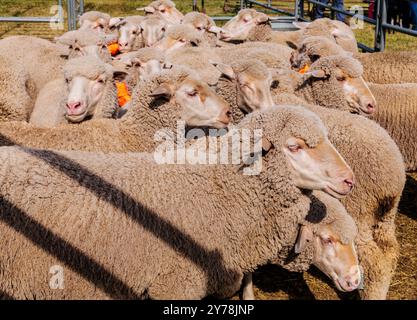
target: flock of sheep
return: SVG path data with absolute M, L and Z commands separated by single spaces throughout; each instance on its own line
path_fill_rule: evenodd
M 208 296 L 231 297 L 243 286 L 243 299 L 253 299 L 252 272 L 258 267 L 269 263 L 278 264 L 291 271 L 304 271 L 314 264 L 331 279 L 339 291 L 359 290 L 363 299 L 385 299 L 399 257 L 399 247 L 395 234 L 395 217 L 405 182 L 405 172 L 417 170 L 417 83 L 415 79 L 417 53 L 407 52 L 358 54 L 354 33 L 345 24 L 322 18 L 311 23 L 296 23 L 297 31 L 272 31 L 268 16 L 252 9 L 243 9 L 221 29 L 205 14 L 194 12 L 182 15 L 169 0 L 158 0 L 141 9 L 145 15 L 120 18 L 97 12 L 87 12 L 81 17 L 79 30 L 67 32 L 53 42 L 28 36 L 9 37 L 0 41 L 0 222 L 0 232 L 3 245 L 0 254 L 0 292 L 17 299 L 89 299 L 112 298 L 197 299 Z M 262 130 L 261 151 L 241 155 L 262 161 L 262 171 L 257 175 L 244 175 L 245 163 L 198 165 L 187 161 L 183 164 L 158 164 L 152 155 L 161 142 L 155 139 L 162 128 L 176 133 L 181 119 L 185 124 L 187 133 L 197 128 L 221 130 L 222 135 L 189 139 L 184 143 L 179 135 L 171 138 L 178 148 L 190 150 L 208 141 L 231 143 L 234 130 Z M 63 267 L 64 287 L 56 290 L 50 288 L 50 268 L 58 265 Z

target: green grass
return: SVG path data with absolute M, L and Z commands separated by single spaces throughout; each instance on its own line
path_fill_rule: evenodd
M 0 0 L 0 16 L 50 16 L 50 8 L 59 2 L 56 0 Z M 114 16 L 122 16 L 139 14 L 136 8 L 147 4 L 152 0 L 141 0 L 137 1 L 125 0 L 85 0 L 85 9 L 107 12 Z M 50 39 L 66 30 L 66 23 L 62 31 L 51 30 L 48 24 L 38 24 L 0 23 L 0 38 L 12 35 L 21 34 L 38 36 Z M 387 50 L 417 50 L 417 38 L 398 33 L 387 34 Z M 365 28 L 360 30 L 354 30 L 358 40 L 373 48 L 374 38 L 374 27 L 365 23 Z M 224 0 L 205 0 L 206 13 L 213 16 L 224 16 L 223 8 Z M 273 5 L 289 11 L 294 11 L 294 1 L 286 0 L 288 1 L 272 1 Z M 178 9 L 185 13 L 192 10 L 192 0 L 184 0 L 182 1 L 176 1 Z M 352 0 L 350 1 L 345 1 L 345 7 L 349 8 L 353 5 L 364 5 L 361 0 Z M 233 4 L 238 5 L 239 1 L 229 1 Z M 267 13 L 274 15 L 271 11 Z

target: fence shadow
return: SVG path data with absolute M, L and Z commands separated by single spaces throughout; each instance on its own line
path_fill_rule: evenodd
M 75 181 L 80 185 L 122 212 L 156 237 L 162 240 L 172 249 L 179 253 L 197 266 L 205 273 L 207 281 L 207 288 L 212 288 L 213 284 L 219 283 L 220 279 L 233 281 L 239 278 L 239 274 L 235 271 L 227 268 L 223 263 L 223 259 L 217 250 L 211 251 L 194 241 L 192 237 L 184 233 L 179 229 L 142 204 L 138 202 L 130 196 L 81 165 L 53 151 L 20 148 L 25 152 L 41 160 Z M 51 253 L 78 273 L 114 297 L 126 297 L 137 298 L 132 290 L 118 280 L 90 258 L 83 255 L 78 249 L 73 247 L 62 239 L 57 238 L 53 233 L 35 222 L 24 212 L 2 199 L 2 205 L 15 212 L 18 218 L 12 218 L 8 215 L 2 215 L 1 219 L 6 222 L 17 231 L 23 234 L 30 240 Z M 99 270 L 120 287 L 120 294 L 116 293 L 101 279 L 89 274 L 82 265 L 71 261 L 70 255 L 65 254 L 62 249 L 68 250 L 74 254 L 79 255 L 87 265 Z M 0 135 L 0 141 L 6 142 L 7 145 L 14 145 L 14 142 L 6 137 Z M 38 237 L 43 233 L 48 234 L 48 244 L 43 240 L 47 237 Z

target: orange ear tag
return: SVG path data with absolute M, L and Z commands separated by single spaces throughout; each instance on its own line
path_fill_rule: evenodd
M 301 74 L 305 74 L 309 69 L 309 65 L 305 65 L 302 69 L 299 70 L 300 75 Z
M 119 52 L 119 47 L 118 43 L 115 43 L 108 45 L 108 47 L 107 47 L 111 55 L 114 56 L 118 54 Z

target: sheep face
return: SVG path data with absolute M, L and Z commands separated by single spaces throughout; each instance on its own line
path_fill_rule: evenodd
M 310 37 L 303 41 L 297 49 L 292 52 L 290 60 L 292 67 L 297 71 L 305 67 L 309 67 L 318 60 L 323 57 L 337 55 L 346 55 L 351 56 L 352 54 L 347 52 L 333 41 L 325 37 Z
M 167 21 L 168 23 L 173 24 L 180 24 L 185 16 L 175 7 L 174 3 L 170 2 L 162 1 L 157 1 L 152 3 L 148 6 L 144 8 L 144 11 L 148 14 L 157 14 Z
M 256 61 L 250 61 L 235 68 L 222 64 L 218 64 L 217 67 L 225 78 L 236 83 L 237 93 L 237 103 L 239 107 L 243 112 L 248 113 L 258 110 L 265 110 L 271 108 L 274 104 L 270 90 L 272 87 L 276 86 L 275 80 L 273 80 L 271 75 L 265 65 L 264 65 Z
M 92 79 L 87 76 L 77 74 L 73 77 L 69 72 L 65 76 L 66 86 L 69 93 L 66 105 L 66 119 L 72 123 L 79 123 L 89 118 L 95 114 L 97 107 L 103 96 L 108 86 L 114 85 L 113 80 L 121 76 L 121 71 L 114 71 L 112 75 L 110 72 L 105 72 Z
M 350 112 L 366 115 L 370 115 L 376 111 L 376 100 L 364 79 L 361 72 L 352 72 L 351 66 L 354 65 L 347 62 L 355 60 L 339 56 L 341 60 L 345 62 L 344 64 L 334 65 L 330 68 L 330 67 L 317 68 L 313 63 L 312 67 L 312 71 L 307 74 L 311 76 L 315 90 L 316 98 L 320 99 L 321 92 L 328 92 L 329 88 L 333 90 L 331 94 L 343 97 Z M 329 94 L 322 94 L 326 96 L 326 101 L 330 99 Z M 332 59 L 332 57 L 328 57 L 319 60 L 318 63 L 325 59 Z M 326 105 L 325 100 L 324 102 L 320 102 L 320 104 Z
M 118 61 L 120 66 L 130 74 L 137 75 L 139 80 L 143 80 L 148 79 L 155 75 L 160 73 L 163 68 L 163 61 L 155 59 L 150 59 L 146 60 L 146 61 L 129 53 L 130 54 L 124 54 L 117 57 L 115 61 Z
M 314 248 L 314 253 L 313 264 L 333 281 L 337 289 L 341 291 L 348 292 L 355 290 L 359 287 L 362 278 L 355 246 L 353 240 L 346 243 L 342 242 L 338 234 L 332 228 L 331 224 L 317 226 L 317 230 L 313 232 L 310 226 L 302 226 L 299 235 L 295 248 L 295 252 L 299 253 L 303 250 L 307 242 L 312 241 Z
M 308 146 L 306 142 L 302 139 L 294 137 L 290 137 L 287 141 L 283 149 L 292 170 L 292 178 L 296 186 L 303 189 L 314 190 L 321 190 L 331 195 L 336 198 L 341 198 L 352 192 L 354 185 L 354 177 L 353 172 L 342 157 L 326 137 L 313 148 Z
M 76 42 L 72 43 L 74 44 L 69 45 L 69 59 L 72 59 L 80 57 L 89 56 L 97 58 L 102 60 L 106 62 L 111 60 L 111 56 L 107 48 L 105 41 L 98 41 L 96 44 L 92 44 L 83 46 L 80 43 Z
M 119 50 L 121 53 L 125 53 L 129 52 L 133 50 L 138 37 L 140 37 L 141 33 L 141 29 L 140 25 L 132 23 L 126 21 L 122 21 L 118 26 L 118 32 L 119 36 L 118 40 Z
M 154 45 L 163 38 L 164 35 L 167 27 L 167 22 L 160 18 L 152 17 L 147 19 L 146 19 L 142 22 L 140 26 L 142 30 L 142 34 L 143 40 L 145 47 L 151 47 Z
M 194 47 L 198 46 L 200 41 L 199 39 L 187 37 L 185 34 L 184 36 L 178 35 L 167 35 L 155 45 L 154 44 L 153 48 L 163 51 L 166 55 L 178 49 L 186 47 Z
M 216 34 L 220 32 L 221 28 L 217 27 L 212 19 L 210 18 L 206 15 L 202 13 L 194 12 L 193 12 L 186 14 L 183 20 L 183 25 L 188 25 L 195 29 L 198 33 L 205 34 L 203 33 L 208 32 L 215 33 Z
M 247 39 L 251 31 L 258 25 L 268 23 L 269 18 L 266 14 L 260 13 L 255 10 L 251 9 L 244 9 L 239 12 L 237 16 L 230 20 L 220 31 L 220 39 L 224 41 L 243 41 Z
M 98 32 L 108 32 L 109 30 L 109 20 L 102 18 L 97 18 L 99 19 L 91 20 L 83 20 L 80 25 L 80 30 L 92 30 Z
M 169 83 L 162 83 L 151 95 L 157 97 L 162 96 L 174 102 L 181 107 L 181 119 L 185 122 L 187 126 L 194 127 L 207 127 L 219 129 L 227 127 L 231 120 L 231 114 L 229 105 L 225 101 L 221 99 L 211 90 L 207 84 L 190 76 L 189 76 L 180 83 L 175 84 Z

